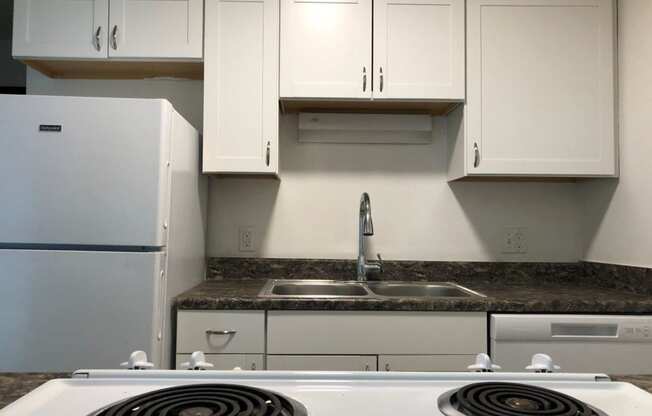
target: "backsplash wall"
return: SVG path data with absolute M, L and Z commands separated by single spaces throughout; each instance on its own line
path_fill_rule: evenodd
M 211 177 L 209 189 L 209 224 L 207 248 L 209 256 L 276 257 L 353 259 L 357 251 L 357 215 L 360 192 L 370 192 L 376 235 L 369 239 L 369 254 L 381 253 L 386 259 L 403 260 L 489 261 L 576 261 L 581 258 L 584 249 L 579 226 L 581 215 L 576 183 L 446 183 L 447 162 L 444 119 L 436 119 L 432 145 L 378 145 L 306 144 L 297 142 L 296 115 L 281 116 L 280 180 L 236 177 Z M 31 94 L 137 97 L 167 97 L 179 112 L 197 127 L 202 127 L 202 83 L 198 81 L 155 80 L 131 81 L 53 80 L 28 69 L 27 90 Z M 503 254 L 504 227 L 526 227 L 528 253 Z M 255 252 L 239 252 L 238 231 L 240 226 L 253 226 Z
M 652 2 L 648 0 L 628 0 L 619 2 L 619 102 L 620 180 L 591 181 L 582 188 L 583 195 L 584 231 L 587 250 L 585 258 L 589 261 L 621 264 L 652 268 L 652 216 L 649 211 L 652 204 L 652 165 L 649 160 L 652 155 L 652 125 L 650 121 L 650 109 L 652 105 L 652 86 L 649 81 L 652 58 L 652 38 L 649 34 L 649 25 L 652 20 Z

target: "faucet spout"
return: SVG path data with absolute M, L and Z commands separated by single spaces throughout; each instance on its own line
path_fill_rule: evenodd
M 367 262 L 365 258 L 365 237 L 374 235 L 373 222 L 371 212 L 371 205 L 368 193 L 364 192 L 361 196 L 360 202 L 359 213 L 358 253 L 357 264 L 357 281 L 367 281 L 367 272 L 374 272 L 378 273 L 382 272 L 382 261 L 379 254 L 379 262 Z
M 371 212 L 371 205 L 369 196 L 366 192 L 362 194 L 360 202 L 360 217 L 361 225 L 364 236 L 371 236 L 374 234 L 373 223 Z

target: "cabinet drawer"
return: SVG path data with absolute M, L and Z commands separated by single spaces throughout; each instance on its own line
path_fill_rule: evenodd
M 431 372 L 444 371 L 467 371 L 467 366 L 474 364 L 475 355 L 472 354 L 468 355 L 383 355 L 379 356 L 378 361 L 379 371 Z
M 295 311 L 269 311 L 268 315 L 267 346 L 269 354 L 325 354 L 359 355 L 364 354 L 403 354 L 424 355 L 447 354 L 473 354 L 486 351 L 487 337 L 486 313 L 464 312 L 385 312 Z
M 262 354 L 206 354 L 206 361 L 214 365 L 213 370 L 232 370 L 237 367 L 241 368 L 243 370 L 264 370 L 264 359 Z M 181 363 L 188 362 L 190 358 L 191 354 L 176 354 L 176 369 L 184 369 L 181 365 Z
M 208 353 L 264 353 L 265 311 L 182 311 L 178 313 L 177 324 L 177 354 L 190 353 L 199 350 Z M 223 330 L 228 333 L 222 334 Z
M 373 355 L 365 356 L 328 356 L 330 355 L 314 356 L 284 355 L 267 355 L 267 370 L 314 371 L 377 371 L 377 356 Z

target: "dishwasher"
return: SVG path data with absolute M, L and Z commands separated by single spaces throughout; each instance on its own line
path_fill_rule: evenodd
M 551 356 L 562 372 L 597 372 L 611 374 L 652 374 L 652 316 L 543 314 L 539 315 L 509 314 L 492 314 L 490 320 L 490 353 L 494 362 L 502 367 L 502 371 L 523 371 L 534 353 L 543 353 Z

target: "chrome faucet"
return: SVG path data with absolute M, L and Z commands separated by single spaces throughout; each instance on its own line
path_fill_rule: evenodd
M 383 269 L 381 256 L 378 254 L 378 261 L 371 261 L 367 262 L 365 258 L 365 237 L 374 235 L 372 216 L 371 215 L 371 205 L 369 196 L 365 191 L 361 197 L 359 211 L 359 227 L 358 244 L 359 248 L 357 262 L 357 281 L 367 281 L 367 273 L 381 273 Z

